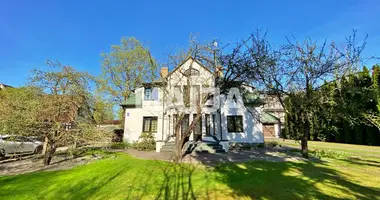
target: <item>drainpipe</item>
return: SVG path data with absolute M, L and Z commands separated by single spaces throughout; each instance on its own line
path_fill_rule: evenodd
M 163 136 L 164 132 L 164 119 L 165 111 L 164 113 L 165 107 L 165 95 L 163 95 L 163 100 L 162 104 L 163 102 L 162 108 L 163 106 L 162 115 L 162 135 L 161 133 L 162 137 L 162 141 L 164 141 L 164 134 Z
M 220 122 L 219 120 L 220 132 L 220 137 L 221 135 L 220 139 L 221 138 L 220 140 L 223 140 L 222 129 L 222 124 L 221 111 L 220 102 L 219 104 L 219 109 L 218 110 L 219 114 L 219 118 Z

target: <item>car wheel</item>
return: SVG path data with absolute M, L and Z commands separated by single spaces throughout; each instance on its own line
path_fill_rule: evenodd
M 34 153 L 35 154 L 41 154 L 43 149 L 43 147 L 41 146 L 39 146 L 35 148 Z

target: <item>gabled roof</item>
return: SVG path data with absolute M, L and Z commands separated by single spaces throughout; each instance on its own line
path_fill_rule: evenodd
M 0 89 L 10 88 L 14 88 L 13 87 L 5 84 L 0 83 Z
M 206 67 L 200 62 L 196 59 L 191 56 L 188 56 L 188 57 L 174 68 L 166 77 L 169 77 L 171 75 L 184 64 L 189 60 L 191 59 L 199 65 L 208 71 L 212 74 L 214 73 L 210 70 L 210 69 Z

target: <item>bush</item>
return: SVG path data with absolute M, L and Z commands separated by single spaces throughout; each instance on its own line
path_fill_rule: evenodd
M 279 146 L 278 142 L 276 141 L 268 141 L 270 142 L 265 142 L 265 146 L 268 147 L 272 147 L 273 148 Z
M 315 149 L 317 150 L 309 151 L 309 153 L 311 157 L 315 157 L 319 159 L 324 158 L 345 158 L 349 156 L 347 153 L 342 152 L 338 152 L 331 150 L 323 150 Z
M 119 143 L 114 143 L 110 145 L 110 148 L 113 149 L 127 149 L 133 147 L 133 145 L 129 143 L 121 142 L 117 142 Z
M 155 150 L 156 144 L 154 137 L 155 136 L 151 133 L 142 133 L 139 138 L 139 142 L 138 142 L 135 144 L 134 145 L 135 148 L 141 151 L 150 151 Z

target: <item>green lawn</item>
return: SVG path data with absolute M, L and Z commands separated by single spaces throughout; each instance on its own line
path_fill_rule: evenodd
M 318 149 L 325 150 L 331 150 L 339 152 L 344 152 L 354 156 L 356 155 L 366 157 L 375 157 L 380 158 L 380 146 L 368 146 L 351 144 L 333 143 L 325 142 L 313 141 L 309 141 L 308 144 L 310 150 L 314 150 Z M 271 138 L 267 139 L 266 137 L 265 141 L 276 141 L 280 144 L 286 146 L 295 147 L 299 148 L 301 146 L 300 145 L 299 141 L 292 140 L 286 139 L 286 140 L 278 138 Z
M 258 161 L 246 163 L 238 163 L 222 164 L 216 167 L 206 167 L 186 164 L 182 165 L 176 165 L 161 161 L 140 160 L 123 154 L 117 154 L 115 158 L 109 158 L 69 170 L 63 171 L 30 173 L 21 175 L 0 177 L 0 199 L 190 199 L 194 198 L 201 199 L 330 199 L 380 199 L 380 159 L 374 158 L 334 159 L 318 162 L 272 162 Z

